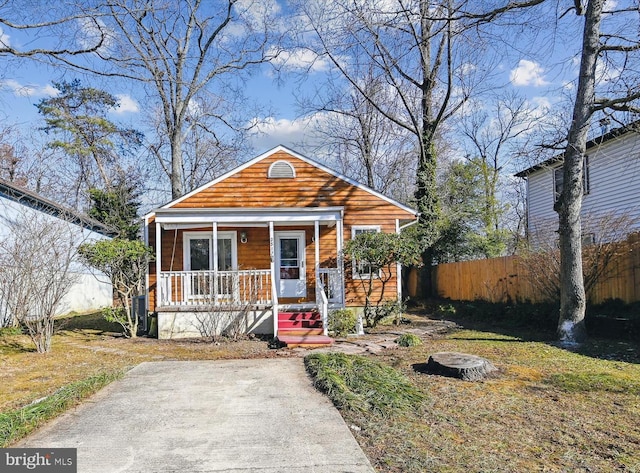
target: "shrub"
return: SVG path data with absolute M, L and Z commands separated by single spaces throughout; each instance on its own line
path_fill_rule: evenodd
M 328 330 L 334 334 L 334 336 L 343 336 L 351 333 L 355 333 L 356 329 L 357 317 L 353 311 L 349 309 L 337 309 L 329 312 L 328 317 Z
M 444 317 L 451 316 L 456 314 L 456 307 L 451 304 L 442 304 L 437 307 L 436 311 L 436 315 L 440 317 Z
M 304 358 L 306 368 L 313 379 L 314 385 L 328 396 L 338 408 L 349 410 L 368 413 L 382 417 L 386 417 L 402 414 L 416 415 L 427 396 L 415 386 L 400 372 L 389 366 L 362 356 L 338 353 L 311 354 Z
M 422 339 L 416 335 L 412 333 L 405 333 L 399 337 L 395 340 L 398 345 L 402 347 L 407 347 L 418 346 L 423 344 Z
M 0 337 L 7 336 L 23 335 L 23 331 L 22 327 L 18 326 L 14 326 L 12 327 L 6 327 L 0 328 Z
M 405 306 L 400 300 L 389 300 L 375 307 L 371 307 L 368 315 L 366 318 L 367 327 L 375 327 L 378 323 L 384 319 L 392 319 L 397 326 L 401 318 L 405 311 Z

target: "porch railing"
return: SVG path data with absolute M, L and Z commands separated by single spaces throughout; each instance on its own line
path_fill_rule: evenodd
M 344 301 L 344 295 L 343 293 L 344 289 L 342 277 L 340 269 L 336 268 L 319 268 L 317 277 L 318 279 L 318 287 L 320 287 L 320 283 L 324 289 L 329 304 L 336 305 L 343 305 Z
M 328 335 L 328 310 L 329 302 L 326 293 L 326 289 L 320 278 L 317 282 L 317 289 L 316 302 L 317 306 L 322 318 L 324 333 L 325 336 Z
M 213 271 L 175 271 L 161 272 L 159 284 L 160 294 L 160 306 L 170 306 L 233 305 L 272 305 L 272 290 L 271 273 L 269 269 L 263 270 Z

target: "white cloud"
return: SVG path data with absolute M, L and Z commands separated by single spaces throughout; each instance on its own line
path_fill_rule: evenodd
M 598 84 L 612 82 L 619 78 L 622 72 L 620 68 L 616 64 L 607 63 L 599 58 L 596 64 L 596 80 Z
M 252 136 L 251 141 L 256 150 L 261 151 L 265 151 L 281 144 L 287 146 L 294 148 L 300 148 L 303 142 L 308 141 L 308 137 L 314 136 L 314 131 L 318 126 L 321 121 L 326 119 L 326 114 L 320 113 L 292 120 L 284 118 L 269 117 L 262 119 L 255 119 L 251 121 L 252 129 Z
M 0 29 L 0 44 L 5 47 L 9 47 L 11 46 L 10 37 L 8 34 L 4 33 L 3 29 L 1 27 Z
M 117 114 L 121 114 L 129 112 L 132 113 L 138 113 L 140 109 L 139 108 L 139 104 L 133 98 L 126 94 L 116 94 L 115 97 L 117 98 L 119 106 L 114 108 L 112 112 Z
M 102 41 L 99 50 L 104 53 L 113 45 L 115 38 L 113 31 L 109 30 L 103 21 L 101 19 L 84 17 L 77 20 L 80 28 L 80 35 L 78 35 L 78 42 L 82 48 L 93 48 Z
M 292 70 L 307 70 L 310 72 L 318 72 L 327 71 L 330 67 L 330 62 L 325 58 L 320 58 L 315 52 L 305 49 L 300 48 L 292 50 L 286 50 L 280 51 L 276 54 L 276 50 L 272 49 L 268 54 L 275 56 L 271 61 L 274 65 L 283 67 Z
M 12 79 L 8 79 L 0 82 L 0 86 L 4 89 L 9 89 L 16 97 L 51 97 L 59 95 L 59 91 L 49 84 L 42 85 L 30 84 L 22 84 Z
M 510 72 L 510 81 L 517 86 L 532 86 L 536 87 L 546 85 L 549 83 L 543 78 L 544 70 L 537 62 L 524 59 L 520 59 L 517 67 Z

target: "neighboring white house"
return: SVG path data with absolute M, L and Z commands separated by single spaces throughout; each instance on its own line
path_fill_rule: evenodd
M 79 213 L 63 207 L 58 204 L 35 193 L 4 180 L 0 179 L 0 238 L 5 238 L 11 235 L 12 222 L 16 222 L 22 219 L 44 219 L 58 222 L 66 227 L 70 233 L 70 239 L 78 245 L 111 237 L 108 229 L 99 222 Z M 79 263 L 74 263 L 71 271 L 77 274 L 77 280 L 63 301 L 59 310 L 61 314 L 73 311 L 82 312 L 98 309 L 105 306 L 111 306 L 113 300 L 112 287 L 107 276 L 89 269 Z
M 582 206 L 583 242 L 587 245 L 595 241 L 606 241 L 623 238 L 628 233 L 640 230 L 640 122 L 635 122 L 625 127 L 614 129 L 588 142 L 584 166 L 585 171 L 583 178 L 584 193 Z M 515 175 L 526 179 L 527 197 L 527 238 L 534 244 L 543 241 L 557 241 L 558 216 L 554 209 L 554 204 L 562 188 L 562 167 L 563 157 L 560 155 L 520 172 Z

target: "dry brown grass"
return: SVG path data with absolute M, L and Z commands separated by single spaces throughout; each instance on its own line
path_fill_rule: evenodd
M 636 363 L 604 360 L 569 352 L 546 343 L 522 341 L 516 338 L 483 332 L 462 331 L 441 339 L 429 340 L 424 345 L 387 353 L 382 359 L 411 378 L 418 388 L 429 395 L 431 405 L 413 417 L 380 422 L 360 417 L 348 419 L 363 428 L 356 435 L 377 469 L 382 472 L 595 472 L 640 471 L 640 366 Z M 424 374 L 413 368 L 427 361 L 429 354 L 440 351 L 459 351 L 486 357 L 501 369 L 500 376 L 477 383 Z
M 266 341 L 258 340 L 245 340 L 215 344 L 197 340 L 173 341 L 143 338 L 129 339 L 123 338 L 117 326 L 106 323 L 99 314 L 70 317 L 54 337 L 51 352 L 44 355 L 36 353 L 29 338 L 23 335 L 7 336 L 0 337 L 0 412 L 17 408 L 51 394 L 66 384 L 100 373 L 117 371 L 147 361 L 225 359 L 275 356 L 275 350 L 270 350 Z
M 640 354 L 636 344 L 594 341 L 585 347 L 584 354 L 573 353 L 544 342 L 486 331 L 464 330 L 439 338 L 424 338 L 424 345 L 387 351 L 375 358 L 405 374 L 428 399 L 423 410 L 411 416 L 377 417 L 373 413 L 363 414 L 344 413 L 347 422 L 363 429 L 354 433 L 378 471 L 390 473 L 401 472 L 640 472 Z M 67 384 L 95 374 L 130 367 L 144 361 L 265 357 L 278 356 L 276 350 L 269 349 L 266 341 L 250 340 L 217 344 L 193 341 L 161 341 L 150 339 L 127 340 L 113 332 L 117 330 L 95 316 L 75 317 L 54 339 L 52 352 L 47 355 L 35 354 L 27 337 L 18 336 L 0 337 L 0 413 L 48 395 Z M 425 363 L 430 353 L 438 351 L 461 351 L 489 358 L 500 370 L 500 375 L 484 382 L 474 383 L 424 374 L 415 370 L 414 365 Z M 413 317 L 412 328 L 420 324 L 419 318 Z

